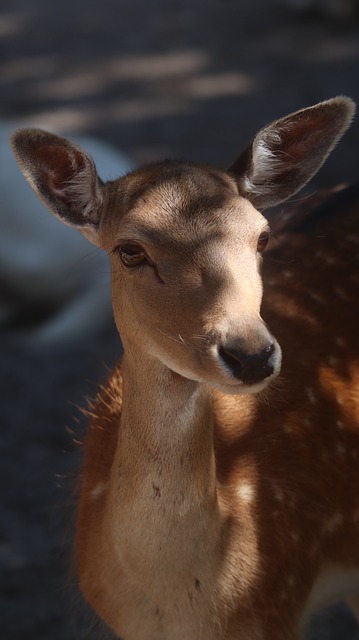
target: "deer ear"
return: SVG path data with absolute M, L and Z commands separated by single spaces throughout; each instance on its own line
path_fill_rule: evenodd
M 93 242 L 97 245 L 97 232 L 99 227 L 104 185 L 98 176 L 92 158 L 78 146 L 71 143 L 66 139 L 38 129 L 20 129 L 11 136 L 11 145 L 19 166 L 27 181 L 43 203 L 58 217 L 64 222 L 79 229 Z
M 254 206 L 261 208 L 273 206 L 285 200 L 297 192 L 314 176 L 349 126 L 355 112 L 355 103 L 348 97 L 337 97 L 308 108 L 296 112 L 274 122 L 260 130 L 251 143 L 228 170 L 235 177 L 242 195 L 251 201 Z

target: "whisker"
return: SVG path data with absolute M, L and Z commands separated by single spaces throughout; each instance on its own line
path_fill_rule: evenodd
M 167 333 L 158 328 L 157 329 L 157 330 L 160 334 L 181 345 L 189 347 L 194 351 L 201 354 L 202 358 L 206 359 L 211 362 L 211 357 L 207 355 L 204 349 L 183 338 L 182 334 L 178 334 L 178 338 Z M 202 337 L 205 338 L 205 336 Z
M 180 343 L 178 344 L 183 344 L 183 339 L 180 340 L 175 337 L 170 335 L 158 328 L 157 327 L 157 331 L 162 335 L 170 339 L 175 342 Z

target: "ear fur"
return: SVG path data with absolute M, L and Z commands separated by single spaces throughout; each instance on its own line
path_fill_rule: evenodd
M 37 129 L 20 129 L 13 134 L 10 142 L 16 159 L 23 174 L 34 191 L 46 206 L 65 223 L 78 228 L 94 242 L 94 235 L 100 223 L 100 216 L 103 197 L 103 184 L 97 174 L 93 160 L 87 153 L 78 146 L 59 136 Z
M 340 96 L 305 109 L 300 110 L 276 121 L 261 129 L 253 139 L 249 146 L 228 170 L 235 178 L 242 195 L 248 199 L 258 208 L 270 207 L 282 202 L 301 189 L 315 174 L 323 164 L 334 147 L 350 125 L 355 112 L 355 103 L 349 98 Z

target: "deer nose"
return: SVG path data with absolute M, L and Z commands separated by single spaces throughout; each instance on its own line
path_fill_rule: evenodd
M 275 350 L 274 342 L 270 342 L 262 351 L 255 353 L 247 353 L 241 348 L 229 346 L 221 346 L 219 349 L 219 354 L 221 358 L 234 377 L 240 380 L 245 384 L 255 384 L 274 374 L 274 364 L 272 356 Z

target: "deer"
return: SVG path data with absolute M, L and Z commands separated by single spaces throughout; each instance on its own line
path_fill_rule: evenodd
M 291 198 L 315 175 L 352 121 L 356 106 L 350 98 L 339 96 L 289 114 L 263 127 L 227 170 L 176 160 L 152 163 L 104 184 L 89 154 L 69 140 L 38 129 L 20 129 L 10 141 L 22 173 L 43 203 L 64 223 L 72 226 L 110 255 L 113 314 L 123 345 L 123 356 L 98 393 L 89 413 L 77 517 L 76 553 L 79 588 L 100 618 L 123 640 L 292 640 L 300 636 L 312 611 L 332 601 L 344 599 L 359 613 L 359 346 L 356 304 L 358 293 L 358 192 L 336 191 L 322 198 L 318 194 L 298 201 L 271 226 L 263 212 Z

